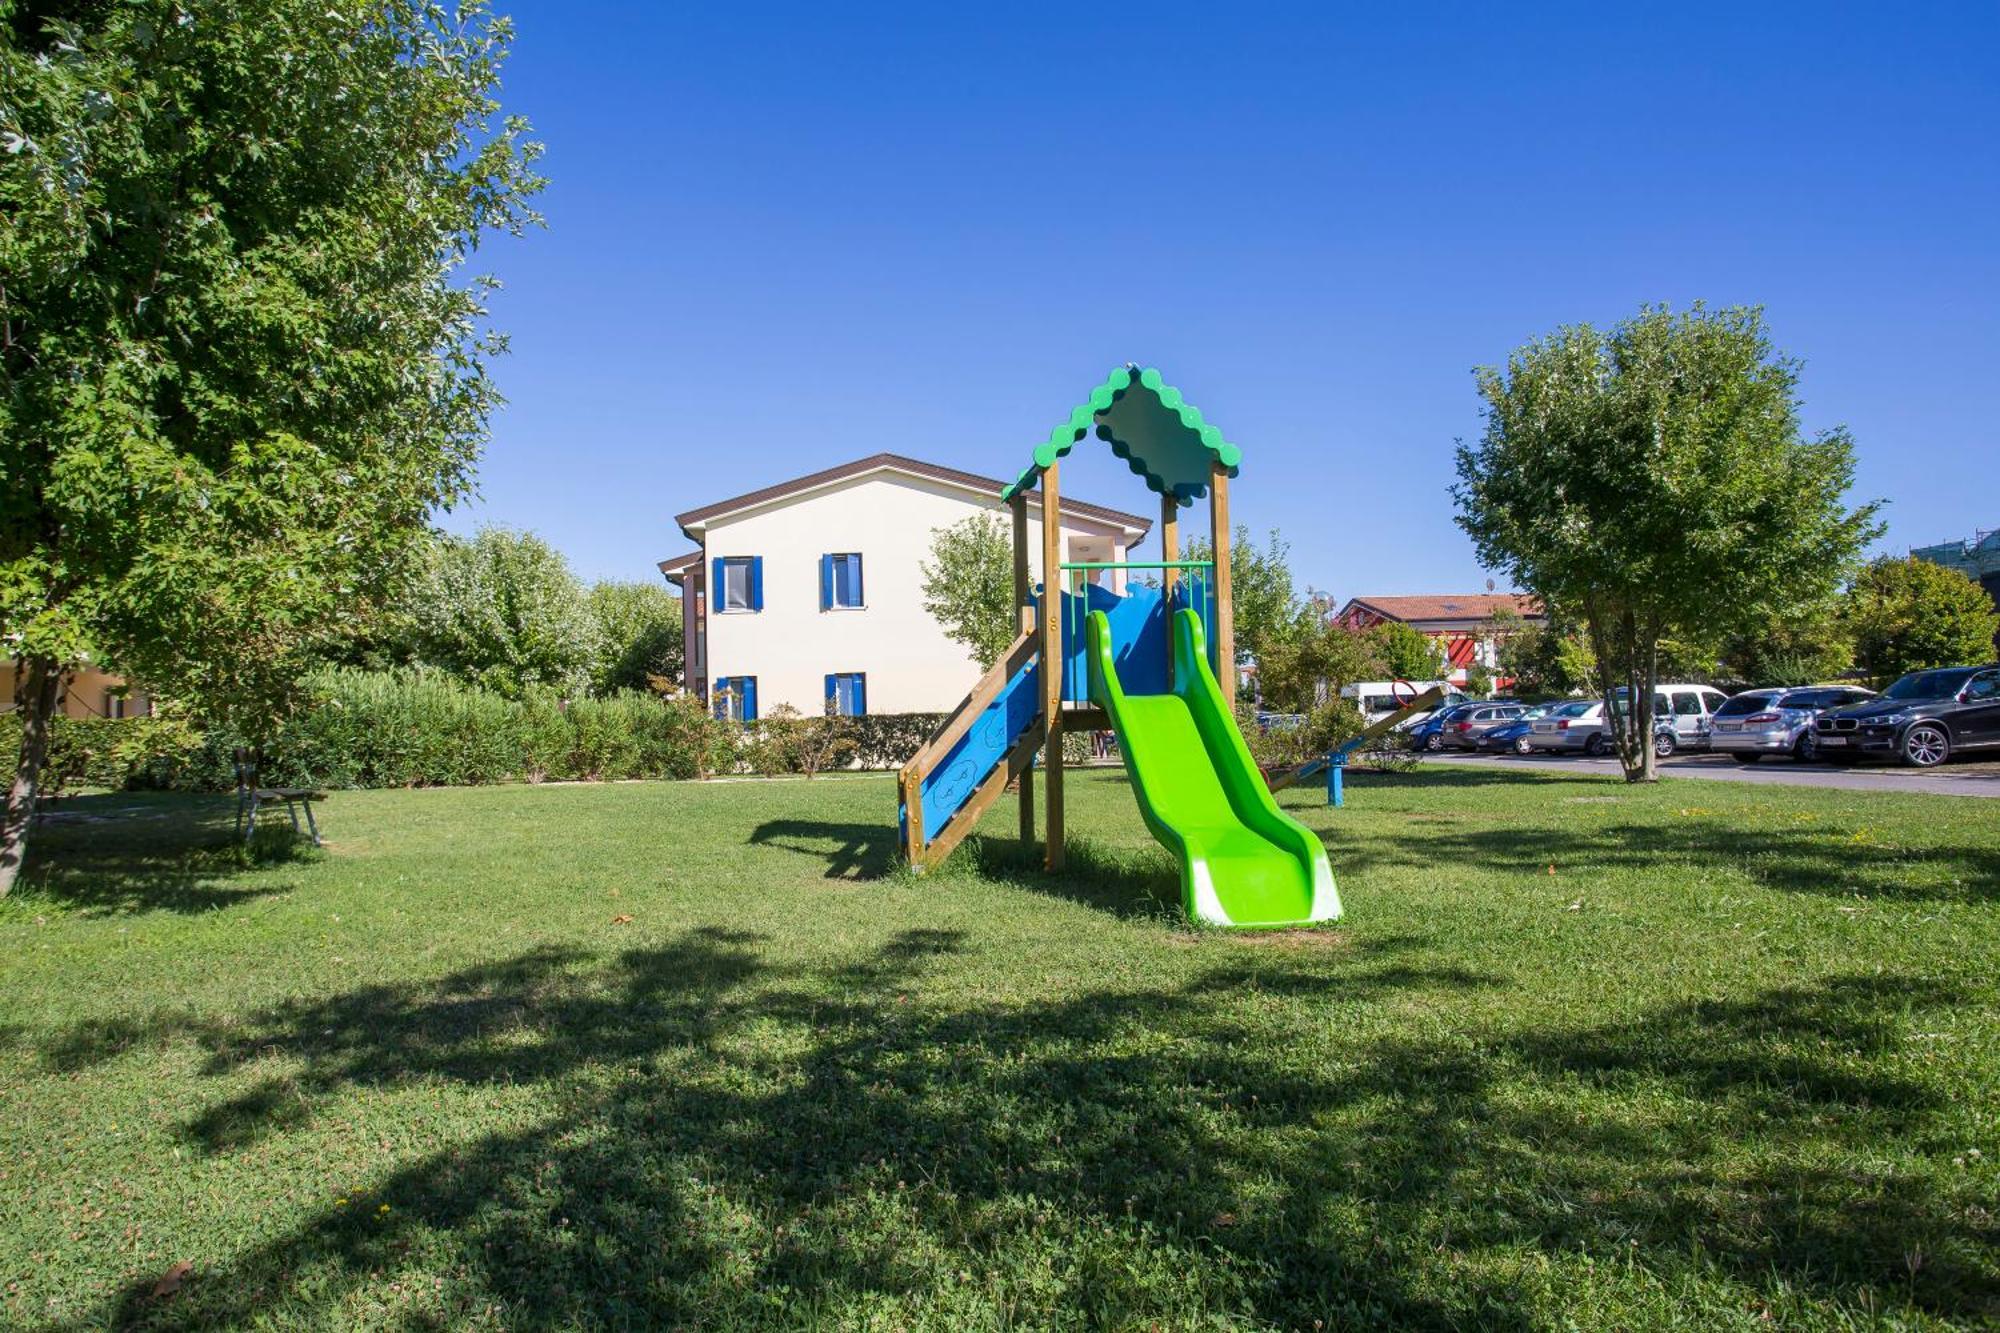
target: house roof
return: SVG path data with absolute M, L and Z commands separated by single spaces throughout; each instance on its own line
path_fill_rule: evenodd
M 659 561 L 657 567 L 669 582 L 678 583 L 685 575 L 699 566 L 702 554 L 700 548 L 682 555 Z
M 974 474 L 901 455 L 883 452 L 676 514 L 675 523 L 692 542 L 702 540 L 694 528 L 722 516 L 881 470 L 897 471 L 987 494 L 998 500 L 1006 497 L 1007 484 L 999 479 Z M 1150 518 L 1064 497 L 1063 507 L 1069 515 L 1094 519 L 1135 531 L 1135 538 L 1151 530 Z
M 1500 609 L 1511 610 L 1524 617 L 1542 617 L 1543 611 L 1540 601 L 1528 593 L 1482 593 L 1478 594 L 1411 596 L 1371 596 L 1351 598 L 1335 618 L 1345 620 L 1358 608 L 1386 619 L 1409 622 L 1445 620 L 1484 620 Z
M 1234 478 L 1242 454 L 1172 386 L 1165 384 L 1159 370 L 1129 364 L 1114 370 L 1035 450 L 1031 464 L 1004 490 L 1003 499 L 1033 488 L 1046 470 L 1093 430 L 1151 489 L 1186 505 L 1207 492 L 1213 469 L 1220 464 Z

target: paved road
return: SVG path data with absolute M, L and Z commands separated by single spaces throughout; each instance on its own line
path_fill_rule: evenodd
M 1722 754 L 1678 754 L 1659 765 L 1663 776 L 1755 783 L 1772 783 L 1870 791 L 1901 791 L 1949 795 L 2000 798 L 2000 762 L 1950 763 L 1938 769 L 1922 771 L 1873 763 L 1845 768 L 1792 762 L 1786 759 L 1767 759 L 1754 765 L 1743 765 Z M 1560 770 L 1617 774 L 1618 760 L 1548 755 L 1516 757 L 1458 753 L 1426 754 L 1425 763 L 1501 767 L 1526 771 Z

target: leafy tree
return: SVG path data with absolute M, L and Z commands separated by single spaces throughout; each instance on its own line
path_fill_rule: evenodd
M 1812 684 L 1837 678 L 1848 670 L 1854 661 L 1853 631 L 1841 616 L 1841 601 L 1827 599 L 1777 614 L 1762 626 L 1730 636 L 1720 648 L 1721 673 L 1732 681 L 1754 686 L 1784 686 Z
M 1008 524 L 994 514 L 979 514 L 934 531 L 929 560 L 921 567 L 923 604 L 951 640 L 968 648 L 983 670 L 995 664 L 1020 632 L 1013 590 L 1012 540 Z
M 1574 325 L 1516 351 L 1505 368 L 1478 372 L 1487 421 L 1480 443 L 1457 450 L 1459 521 L 1488 567 L 1502 568 L 1547 604 L 1576 607 L 1594 655 L 1598 690 L 1628 689 L 1637 706 L 1617 711 L 1612 730 L 1628 781 L 1655 778 L 1650 732 L 1662 642 L 1748 629 L 1779 608 L 1833 589 L 1877 530 L 1874 503 L 1850 510 L 1843 502 L 1853 476 L 1852 442 L 1842 429 L 1805 439 L 1799 422 L 1798 364 L 1774 353 L 1759 310 L 1709 311 L 1698 305 L 1684 314 L 1653 307 L 1607 331 Z
M 1496 645 L 1497 674 L 1512 679 L 1511 691 L 1518 697 L 1559 697 L 1579 693 L 1589 688 L 1594 676 L 1594 662 L 1581 635 L 1568 627 L 1560 615 L 1552 612 L 1543 623 L 1532 623 L 1504 606 L 1490 616 L 1484 631 Z
M 540 182 L 519 120 L 494 121 L 499 64 L 512 32 L 481 5 L 404 0 L 249 0 L 194 6 L 169 0 L 0 6 L 0 568 L 0 628 L 22 666 L 23 740 L 0 831 L 0 893 L 18 872 L 62 667 L 93 648 L 158 689 L 259 734 L 275 726 L 301 663 L 370 613 L 433 509 L 463 495 L 496 398 L 487 365 L 502 343 L 486 326 L 487 285 L 461 269 L 484 231 L 522 229 Z
M 673 681 L 682 675 L 684 647 L 681 601 L 655 582 L 598 581 L 586 594 L 586 606 L 597 624 L 600 655 L 592 670 L 592 688 L 600 694 L 622 689 L 653 691 L 657 680 Z
M 535 535 L 489 525 L 468 540 L 440 533 L 432 542 L 406 604 L 409 659 L 508 698 L 522 698 L 531 688 L 544 685 L 574 696 L 588 692 L 594 672 L 607 657 L 599 618 L 562 555 Z
M 1264 548 L 1255 547 L 1248 529 L 1240 525 L 1233 529 L 1230 560 L 1236 649 L 1239 664 L 1255 660 L 1261 664 L 1276 642 L 1300 629 L 1302 606 L 1289 562 L 1289 546 L 1275 528 L 1267 533 Z M 1213 543 L 1204 536 L 1188 542 L 1182 560 L 1213 561 Z
M 1445 664 L 1440 645 L 1430 636 L 1406 623 L 1398 621 L 1384 621 L 1363 632 L 1386 675 L 1394 678 L 1414 681 L 1436 679 L 1443 672 Z
M 1978 583 L 1957 570 L 1911 557 L 1879 559 L 1866 567 L 1851 586 L 1842 617 L 1853 637 L 1855 663 L 1880 686 L 1911 670 L 1992 661 L 2000 620 L 1988 595 Z
M 1328 697 L 1337 697 L 1341 688 L 1356 681 L 1370 679 L 1382 673 L 1382 664 L 1369 637 L 1319 615 L 1303 616 L 1291 632 L 1274 638 L 1258 661 L 1258 679 L 1264 705 L 1283 712 L 1307 713 L 1319 707 Z

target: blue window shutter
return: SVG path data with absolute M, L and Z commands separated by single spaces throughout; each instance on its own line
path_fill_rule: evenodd
M 762 574 L 763 558 L 755 555 L 750 562 L 750 610 L 761 611 L 763 607 L 763 583 Z
M 851 605 L 858 607 L 865 606 L 866 602 L 863 590 L 862 573 L 862 557 L 859 553 L 846 556 L 849 565 Z
M 833 583 L 832 556 L 824 554 L 820 558 L 820 607 L 823 612 L 833 606 Z
M 829 699 L 834 700 L 836 714 L 841 711 L 838 689 L 839 678 L 833 674 L 826 674 L 824 678 L 822 701 Z
M 757 693 L 755 676 L 739 678 L 742 701 L 742 721 L 750 722 L 757 720 Z
M 719 612 L 727 609 L 725 587 L 724 558 L 717 557 L 712 560 L 712 577 L 707 593 L 707 606 L 712 611 Z
M 852 716 L 863 716 L 867 714 L 866 697 L 865 673 L 856 673 L 851 677 L 852 683 Z

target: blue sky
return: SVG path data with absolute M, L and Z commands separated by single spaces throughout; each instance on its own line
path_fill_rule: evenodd
M 1807 427 L 1849 426 L 1858 442 L 1860 496 L 1888 499 L 1889 549 L 2000 526 L 2000 449 L 1991 406 L 2000 354 L 2000 10 L 1991 5 L 1694 7 L 1614 16 L 1607 7 L 1249 6 L 704 6 L 503 0 L 519 26 L 504 97 L 548 145 L 547 230 L 482 252 L 506 285 L 495 314 L 514 342 L 497 375 L 508 398 L 481 469 L 482 496 L 447 524 L 503 523 L 543 533 L 588 577 L 654 578 L 653 561 L 688 549 L 670 519 L 679 510 L 882 449 L 1007 477 L 1113 364 L 1155 364 L 1246 452 L 1232 498 L 1238 521 L 1285 534 L 1299 579 L 1336 595 L 1477 591 L 1487 576 L 1450 518 L 1451 447 L 1481 425 L 1470 371 L 1563 322 L 1616 320 L 1646 302 L 1762 303 L 1781 347 L 1804 360 Z M 1100 445 L 1065 477 L 1072 494 L 1150 514 L 1155 502 Z

